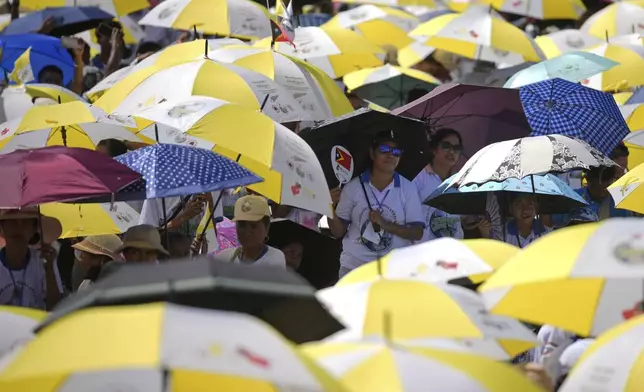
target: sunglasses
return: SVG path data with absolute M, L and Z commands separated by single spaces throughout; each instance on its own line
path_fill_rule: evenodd
M 461 154 L 463 151 L 463 146 L 459 144 L 451 144 L 450 142 L 444 141 L 440 143 L 441 150 L 442 149 L 447 151 L 449 150 L 453 151 L 456 154 Z
M 395 157 L 400 157 L 404 151 L 400 148 L 396 147 L 392 147 L 388 145 L 384 144 L 382 144 L 378 146 L 378 152 L 382 154 L 386 154 L 390 153 Z

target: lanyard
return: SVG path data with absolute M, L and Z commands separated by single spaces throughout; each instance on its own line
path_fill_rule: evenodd
M 388 189 L 387 191 L 381 200 L 378 200 L 378 199 L 374 192 L 372 188 L 370 188 L 371 193 L 375 200 L 379 211 L 382 212 L 382 207 L 386 199 L 389 194 L 391 189 Z M 369 203 L 369 200 L 366 201 Z

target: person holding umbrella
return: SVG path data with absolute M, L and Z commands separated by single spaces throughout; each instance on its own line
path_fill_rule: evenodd
M 370 169 L 353 179 L 343 188 L 332 218 L 328 220 L 329 227 L 334 237 L 343 239 L 343 249 L 340 259 L 340 277 L 357 267 L 380 257 L 394 249 L 410 245 L 412 241 L 420 241 L 423 235 L 424 221 L 417 189 L 411 182 L 398 174 L 396 170 L 403 152 L 395 131 L 380 131 L 374 138 L 370 151 L 371 165 Z

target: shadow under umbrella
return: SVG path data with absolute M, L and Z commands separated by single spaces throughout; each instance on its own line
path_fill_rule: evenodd
M 259 318 L 271 325 L 291 341 L 298 343 L 320 340 L 342 329 L 342 325 L 325 309 L 315 296 L 315 289 L 294 273 L 272 267 L 252 266 L 224 263 L 204 258 L 195 260 L 178 261 L 156 265 L 138 265 L 124 264 L 86 291 L 73 294 L 61 302 L 36 330 L 41 330 L 67 314 L 87 307 L 140 304 L 163 301 L 189 306 L 245 313 Z

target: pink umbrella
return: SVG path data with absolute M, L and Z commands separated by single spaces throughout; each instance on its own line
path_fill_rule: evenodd
M 0 177 L 2 184 L 0 191 L 0 208 L 19 208 L 51 202 L 61 202 L 72 201 L 115 193 L 142 177 L 126 166 L 102 154 L 88 149 L 60 147 L 56 146 L 36 149 L 20 150 L 0 156 Z
M 218 250 L 214 253 L 218 253 L 224 249 L 231 248 L 236 248 L 240 246 L 237 237 L 235 223 L 227 218 L 223 218 L 223 220 L 216 225 L 217 229 L 217 240 L 219 245 Z

